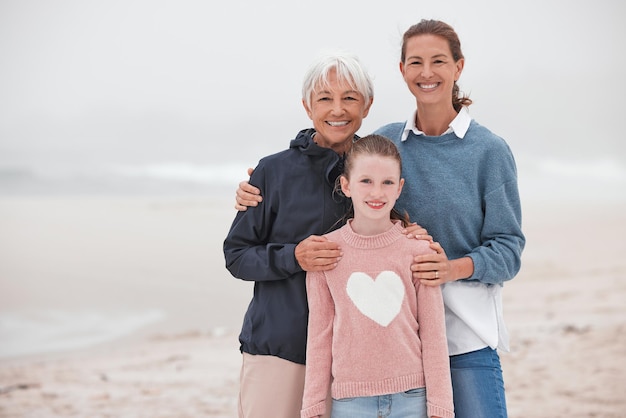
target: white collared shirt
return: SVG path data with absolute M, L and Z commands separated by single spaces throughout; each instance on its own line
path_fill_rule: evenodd
M 466 106 L 463 106 L 455 118 L 450 122 L 449 127 L 443 134 L 454 132 L 457 137 L 461 139 L 464 137 L 470 125 L 472 119 Z M 412 112 L 411 116 L 406 122 L 404 130 L 402 134 L 401 141 L 405 141 L 408 137 L 410 131 L 417 135 L 425 135 L 425 133 L 419 130 L 416 125 L 416 117 L 417 109 Z

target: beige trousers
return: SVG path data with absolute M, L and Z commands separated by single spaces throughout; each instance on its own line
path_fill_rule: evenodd
M 238 407 L 239 418 L 299 418 L 302 405 L 302 399 L 304 387 L 305 366 L 273 356 L 265 355 L 251 355 L 244 352 L 240 376 L 240 387 Z M 331 410 L 329 402 L 327 410 Z M 330 417 L 329 413 L 324 417 Z

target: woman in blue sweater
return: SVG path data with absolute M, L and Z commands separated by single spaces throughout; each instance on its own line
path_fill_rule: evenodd
M 378 129 L 376 133 L 391 138 L 398 147 L 403 161 L 402 177 L 406 179 L 404 190 L 396 205 L 400 211 L 405 210 L 441 244 L 436 255 L 417 256 L 412 269 L 415 277 L 427 285 L 442 285 L 446 315 L 446 325 L 454 399 L 456 418 L 496 418 L 507 417 L 503 378 L 497 349 L 508 351 L 508 335 L 503 321 L 501 292 L 504 282 L 513 278 L 519 272 L 525 239 L 521 229 L 521 211 L 515 162 L 510 149 L 505 141 L 472 119 L 468 111 L 471 100 L 460 93 L 457 82 L 463 70 L 465 61 L 458 36 L 452 27 L 441 21 L 423 20 L 404 32 L 399 67 L 403 78 L 417 103 L 406 121 L 389 124 Z M 238 191 L 238 205 L 253 205 L 261 198 L 244 192 L 259 193 L 243 183 Z
M 392 139 L 399 148 L 403 162 L 404 192 L 395 204 L 400 211 L 404 209 L 439 242 L 445 251 L 433 256 L 417 257 L 413 266 L 414 276 L 425 284 L 442 285 L 446 315 L 446 323 L 456 418 L 498 418 L 507 416 L 503 378 L 497 349 L 508 351 L 508 337 L 502 315 L 501 291 L 504 282 L 513 278 L 519 272 L 525 239 L 521 229 L 521 210 L 515 161 L 507 143 L 471 118 L 467 108 L 473 101 L 460 94 L 457 82 L 465 65 L 459 39 L 453 28 L 441 21 L 423 20 L 405 31 L 401 53 L 400 71 L 410 91 L 416 99 L 416 107 L 406 122 L 391 123 L 375 131 Z

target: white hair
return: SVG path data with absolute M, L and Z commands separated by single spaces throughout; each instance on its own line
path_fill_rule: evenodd
M 329 83 L 328 76 L 331 71 L 335 71 L 339 81 L 345 81 L 356 91 L 362 94 L 367 102 L 373 97 L 373 84 L 370 77 L 360 62 L 356 55 L 342 51 L 334 51 L 320 56 L 309 68 L 305 75 L 302 88 L 302 98 L 311 108 L 311 96 L 315 89 L 320 86 L 326 87 Z

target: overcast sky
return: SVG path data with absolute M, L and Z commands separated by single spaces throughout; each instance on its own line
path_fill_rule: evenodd
M 626 160 L 623 130 L 618 122 L 623 118 L 626 18 L 626 4 L 621 0 L 437 1 L 343 1 L 247 0 L 243 1 L 157 0 L 91 1 L 81 0 L 0 0 L 0 163 L 78 159 L 82 161 L 151 162 L 167 159 L 211 163 L 238 156 L 253 165 L 259 156 L 284 148 L 299 129 L 311 126 L 300 104 L 300 87 L 304 71 L 315 56 L 324 49 L 341 48 L 358 54 L 375 79 L 375 103 L 359 134 L 367 134 L 382 124 L 405 119 L 415 104 L 398 72 L 401 33 L 422 18 L 437 18 L 452 24 L 460 35 L 467 63 L 459 85 L 476 102 L 469 110 L 477 120 L 508 140 L 516 154 L 601 159 L 607 155 Z

